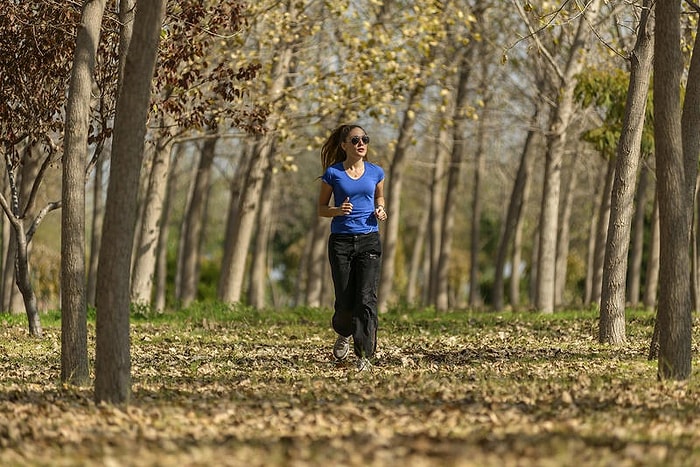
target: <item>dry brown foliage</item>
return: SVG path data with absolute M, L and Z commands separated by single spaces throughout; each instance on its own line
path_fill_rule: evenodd
M 91 388 L 63 388 L 57 381 L 60 370 L 60 329 L 49 323 L 43 339 L 29 339 L 22 323 L 0 322 L 0 352 L 3 356 L 0 392 L 0 466 L 100 466 L 413 465 L 694 465 L 700 461 L 700 423 L 696 415 L 700 400 L 697 376 L 684 383 L 656 382 L 656 363 L 645 361 L 652 316 L 640 314 L 629 323 L 630 343 L 621 349 L 598 345 L 593 335 L 597 323 L 591 314 L 546 318 L 518 314 L 498 316 L 461 313 L 381 316 L 379 359 L 371 371 L 357 372 L 352 362 L 336 365 L 329 356 L 334 336 L 328 327 L 328 312 L 308 310 L 229 320 L 197 317 L 179 321 L 135 322 L 132 328 L 133 399 L 126 408 L 93 404 Z

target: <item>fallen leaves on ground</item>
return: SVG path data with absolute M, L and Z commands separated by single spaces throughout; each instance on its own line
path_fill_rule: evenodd
M 0 391 L 0 466 L 125 466 L 426 465 L 480 466 L 567 465 L 694 465 L 700 462 L 700 421 L 695 417 L 700 400 L 697 377 L 682 383 L 656 381 L 656 363 L 645 360 L 651 328 L 648 322 L 635 322 L 627 345 L 614 348 L 597 344 L 590 331 L 596 324 L 590 319 L 529 321 L 514 314 L 502 320 L 480 320 L 478 315 L 443 323 L 439 314 L 429 321 L 394 314 L 380 317 L 378 360 L 370 371 L 357 372 L 353 361 L 333 363 L 330 352 L 334 337 L 323 314 L 304 322 L 271 321 L 218 323 L 211 320 L 186 325 L 138 323 L 132 326 L 132 400 L 126 408 L 94 404 L 91 388 L 64 387 L 60 383 L 60 328 L 47 328 L 43 339 L 33 341 L 19 325 L 0 325 L 0 351 L 3 355 Z

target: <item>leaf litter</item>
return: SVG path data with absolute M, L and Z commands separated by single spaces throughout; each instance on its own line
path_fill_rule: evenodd
M 621 347 L 602 346 L 592 336 L 596 318 L 531 319 L 529 314 L 510 314 L 499 320 L 490 315 L 453 313 L 428 319 L 389 313 L 380 317 L 378 359 L 370 371 L 357 372 L 353 360 L 336 364 L 329 353 L 335 336 L 326 326 L 328 316 L 319 310 L 303 321 L 276 318 L 217 323 L 215 316 L 196 322 L 133 323 L 132 328 L 132 399 L 127 407 L 94 404 L 92 389 L 60 385 L 60 326 L 48 327 L 42 339 L 30 339 L 20 324 L 0 326 L 3 378 L 0 387 L 0 466 L 179 466 L 448 465 L 452 466 L 603 465 L 696 465 L 700 460 L 700 423 L 696 416 L 700 393 L 697 375 L 686 382 L 657 382 L 656 363 L 645 360 L 651 329 L 650 320 L 631 321 L 628 343 Z M 94 362 L 94 325 L 90 330 L 90 359 Z

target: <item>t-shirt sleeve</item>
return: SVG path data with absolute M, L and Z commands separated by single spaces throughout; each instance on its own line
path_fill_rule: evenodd
M 324 173 L 321 178 L 322 181 L 331 186 L 334 186 L 333 180 L 332 169 L 331 167 L 328 167 Z

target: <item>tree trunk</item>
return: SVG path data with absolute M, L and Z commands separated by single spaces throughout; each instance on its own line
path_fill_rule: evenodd
M 6 266 L 2 273 L 3 282 L 2 286 L 3 290 L 3 309 L 12 314 L 21 314 L 22 305 L 20 293 L 16 286 L 16 270 L 14 266 L 16 261 L 17 253 L 17 242 L 15 229 L 11 226 L 10 228 L 8 242 L 4 262 Z
M 634 209 L 635 182 L 639 169 L 642 136 L 646 113 L 646 105 L 653 61 L 653 15 L 649 13 L 651 0 L 645 0 L 635 47 L 632 53 L 631 71 L 624 120 L 617 151 L 615 174 L 611 197 L 611 208 L 604 263 L 601 294 L 599 328 L 599 342 L 610 344 L 621 344 L 626 340 L 625 325 L 625 302 L 626 288 L 625 284 L 631 228 Z
M 131 303 L 149 308 L 152 302 L 157 253 L 158 238 L 162 227 L 162 220 L 168 177 L 170 171 L 172 140 L 168 135 L 159 140 L 156 145 L 153 161 L 148 179 L 148 185 L 143 202 L 142 214 L 139 234 L 137 235 L 138 243 L 134 260 L 131 285 Z
M 176 150 L 172 156 L 174 160 L 171 163 L 171 168 L 167 182 L 166 193 L 164 201 L 161 225 L 158 238 L 157 255 L 155 281 L 154 309 L 159 312 L 164 311 L 166 306 L 167 290 L 168 244 L 173 201 L 175 194 L 178 174 L 179 162 L 183 159 L 184 149 L 184 144 L 177 144 Z
M 102 18 L 106 4 L 106 0 L 84 1 L 81 22 L 77 32 L 76 47 L 66 109 L 62 185 L 61 269 L 61 382 L 84 386 L 89 380 L 87 348 L 87 316 L 85 270 L 85 163 L 87 156 L 91 95 L 95 60 L 99 43 Z
M 444 310 L 448 308 L 447 292 L 445 288 L 439 287 L 438 269 L 440 260 L 441 244 L 441 232 L 447 176 L 447 165 L 449 141 L 449 135 L 446 128 L 439 128 L 438 133 L 438 142 L 435 147 L 435 154 L 434 169 L 432 173 L 430 196 L 431 203 L 430 207 L 429 244 L 428 256 L 429 260 L 429 267 L 426 276 L 428 281 L 427 292 L 427 299 L 423 302 L 434 305 L 438 309 Z
M 532 145 L 536 130 L 532 129 L 527 133 L 521 154 L 520 162 L 508 205 L 504 226 L 499 243 L 496 261 L 494 282 L 492 294 L 493 309 L 500 312 L 504 307 L 504 279 L 506 260 L 510 246 L 516 230 L 516 226 L 521 222 L 526 190 L 530 176 L 533 156 Z M 516 279 L 516 269 L 520 269 L 518 264 L 513 263 L 511 269 L 511 281 L 519 281 L 519 275 Z M 531 120 L 534 129 L 534 124 L 537 120 L 540 107 L 536 107 Z M 513 302 L 514 290 L 511 286 L 511 306 L 517 306 L 517 302 Z
M 422 263 L 425 257 L 427 231 L 430 223 L 430 197 L 425 196 L 427 204 L 423 210 L 418 226 L 415 239 L 412 250 L 408 282 L 406 292 L 406 302 L 409 306 L 418 305 L 418 284 Z
M 9 183 L 11 192 L 17 194 L 17 199 L 12 201 L 12 211 L 14 215 L 22 218 L 22 231 L 26 232 L 28 221 L 32 214 L 32 195 L 35 185 L 38 186 L 41 182 L 42 165 L 48 164 L 48 160 L 44 158 L 43 162 L 38 145 L 31 143 L 23 149 L 22 162 L 18 170 L 7 167 Z M 4 298 L 5 308 L 12 314 L 21 314 L 23 309 L 27 311 L 24 305 L 24 299 L 20 290 L 17 286 L 18 281 L 16 264 L 18 252 L 17 228 L 11 227 L 10 241 L 5 262 L 7 266 L 4 278 Z M 15 172 L 20 175 L 15 179 Z M 27 245 L 28 253 L 30 250 L 30 245 Z M 10 220 L 12 226 L 14 221 Z
M 223 296 L 224 289 L 228 286 L 225 271 L 230 271 L 235 254 L 234 236 L 239 217 L 242 188 L 248 171 L 248 166 L 252 163 L 251 160 L 254 156 L 255 149 L 253 145 L 248 144 L 242 152 L 240 161 L 237 170 L 231 183 L 230 192 L 229 207 L 227 215 L 221 271 L 217 293 L 219 297 Z
M 644 245 L 645 223 L 645 217 L 647 209 L 649 176 L 649 170 L 644 166 L 641 167 L 635 202 L 635 214 L 632 223 L 632 238 L 630 246 L 630 257 L 627 275 L 627 300 L 630 306 L 635 307 L 639 305 L 641 296 L 641 276 Z
M 147 115 L 149 106 L 151 82 L 154 72 L 159 39 L 167 0 L 138 0 L 132 40 L 124 70 L 124 80 L 117 104 L 114 130 L 110 177 L 107 196 L 98 274 L 96 302 L 97 306 L 96 335 L 95 401 L 122 404 L 129 401 L 131 391 L 129 325 L 129 288 L 131 253 L 133 242 L 138 188 L 143 155 Z
M 574 41 L 569 51 L 566 69 L 562 72 L 561 85 L 557 91 L 558 97 L 552 116 L 548 132 L 543 191 L 539 224 L 540 224 L 539 251 L 537 270 L 536 308 L 543 313 L 553 313 L 555 296 L 556 254 L 558 210 L 561 190 L 561 168 L 569 129 L 568 128 L 573 112 L 573 95 L 576 82 L 575 77 L 582 69 L 584 61 L 575 57 L 587 45 L 591 21 L 598 13 L 600 0 L 592 0 L 580 16 Z
M 470 256 L 469 293 L 468 302 L 470 307 L 474 308 L 482 305 L 482 299 L 480 289 L 479 270 L 480 237 L 482 205 L 481 192 L 481 179 L 484 168 L 484 158 L 486 131 L 486 118 L 483 114 L 479 120 L 477 130 L 477 145 L 474 157 L 474 169 L 472 187 L 472 207 L 470 233 L 471 233 L 470 244 Z M 488 98 L 485 98 L 485 109 L 488 104 Z
M 535 304 L 537 300 L 538 267 L 539 249 L 539 243 L 540 230 L 539 226 L 535 226 L 535 232 L 534 230 L 532 249 L 530 261 L 530 274 L 528 288 L 530 299 L 530 303 Z
M 594 203 L 590 216 L 587 247 L 585 288 L 584 297 L 584 306 L 590 306 L 592 303 L 594 267 L 596 252 L 596 244 L 598 227 L 599 211 L 599 203 Z M 594 181 L 595 192 L 591 199 L 602 199 L 602 194 L 605 188 L 604 179 L 607 170 L 601 171 L 596 176 L 597 180 Z
M 228 303 L 235 303 L 240 301 L 243 286 L 245 269 L 255 218 L 256 211 L 262 187 L 262 180 L 265 170 L 270 170 L 274 135 L 269 133 L 260 137 L 251 160 L 242 189 L 240 203 L 238 207 L 238 215 L 232 237 L 230 249 L 226 253 L 232 255 L 224 258 L 220 281 L 219 294 L 219 299 Z M 288 78 L 292 56 L 292 48 L 288 47 L 280 51 L 273 73 L 273 81 L 268 91 L 268 95 L 275 96 L 280 95 Z M 268 126 L 273 129 L 277 124 L 277 117 L 273 114 L 268 120 Z M 281 108 L 276 110 L 281 113 Z
M 693 231 L 692 224 L 692 217 L 694 210 L 694 202 L 696 195 L 698 183 L 698 174 L 697 165 L 700 152 L 700 85 L 697 81 L 700 77 L 700 46 L 700 38 L 696 37 L 700 29 L 696 30 L 695 42 L 688 75 L 689 81 L 686 86 L 681 120 L 684 164 L 686 173 L 686 190 L 694 195 L 686 201 L 691 208 L 691 232 Z M 695 278 L 697 271 L 693 270 L 691 277 L 691 310 L 695 310 L 697 301 L 697 282 Z M 697 258 L 693 256 L 691 265 L 697 262 Z M 694 177 L 691 185 L 690 177 Z M 694 254 L 692 247 L 690 254 Z M 693 237 L 691 234 L 691 242 Z
M 179 235 L 177 247 L 177 252 L 176 256 L 177 260 L 175 277 L 174 292 L 176 299 L 179 300 L 182 294 L 183 264 L 185 257 L 185 244 L 187 229 L 187 216 L 183 214 L 180 223 Z M 189 163 L 185 171 L 185 184 L 187 187 L 187 194 L 185 204 L 185 212 L 190 205 L 194 192 L 196 175 L 199 167 L 199 159 L 193 158 Z M 225 237 L 227 242 L 229 232 L 227 231 Z M 182 188 L 183 193 L 186 190 Z M 201 150 L 199 155 L 201 156 Z
M 660 218 L 659 211 L 658 200 L 655 196 L 651 224 L 651 230 L 649 242 L 649 248 L 645 278 L 645 282 L 643 298 L 643 303 L 646 308 L 652 308 L 656 307 L 657 301 L 657 295 L 659 274 L 660 252 Z
M 180 277 L 180 299 L 182 306 L 187 307 L 196 299 L 200 272 L 201 250 L 208 205 L 211 171 L 215 156 L 215 149 L 218 138 L 207 138 L 204 142 L 201 150 L 201 154 L 192 192 L 184 223 L 183 242 Z
M 273 212 L 272 211 L 274 196 L 270 195 L 273 193 L 273 174 L 270 169 L 264 174 L 262 190 L 260 191 L 259 208 L 256 221 L 257 225 L 253 256 L 252 258 L 250 278 L 248 293 L 248 301 L 250 305 L 256 309 L 263 309 L 266 305 L 266 294 L 270 280 L 270 273 L 268 265 L 268 251 L 269 241 L 272 229 Z
M 17 254 L 15 266 L 16 272 L 16 283 L 23 299 L 25 309 L 28 320 L 30 336 L 41 337 L 43 332 L 39 317 L 36 295 L 32 286 L 29 270 L 28 243 L 21 221 L 16 224 L 17 244 Z
M 101 238 L 104 215 L 104 204 L 103 200 L 105 196 L 104 180 L 105 163 L 103 158 L 99 157 L 95 163 L 95 175 L 93 193 L 93 217 L 92 222 L 90 256 L 88 272 L 87 297 L 87 304 L 95 306 L 97 275 L 97 270 L 99 262 L 99 251 L 101 247 Z M 135 0 L 119 0 L 119 14 L 120 26 L 118 88 L 116 93 L 117 97 L 123 81 L 124 65 L 133 30 L 133 23 L 135 8 Z
M 660 219 L 660 275 L 658 311 L 659 343 L 658 375 L 660 379 L 686 380 L 691 372 L 691 328 L 692 324 L 690 286 L 689 244 L 691 211 L 689 183 L 690 173 L 686 170 L 684 158 L 684 145 L 681 128 L 680 87 L 683 62 L 680 47 L 680 1 L 656 0 L 656 26 L 654 76 L 665 78 L 654 80 L 654 133 L 656 145 L 658 190 Z M 694 76 L 689 72 L 689 87 Z M 693 61 L 698 58 L 693 52 Z M 693 173 L 692 184 L 696 180 Z M 694 52 L 699 52 L 696 46 Z
M 99 256 L 99 252 L 101 241 L 101 236 L 104 213 L 104 205 L 103 201 L 104 191 L 104 174 L 105 166 L 103 158 L 99 157 L 95 162 L 93 186 L 92 219 L 90 233 L 90 251 L 87 279 L 87 289 L 86 293 L 87 299 L 87 304 L 91 306 L 95 306 L 96 282 L 97 271 Z
M 575 166 L 575 160 L 572 160 L 569 170 L 569 177 L 564 196 L 561 200 L 561 205 L 559 212 L 557 242 L 557 246 L 555 286 L 555 306 L 559 306 L 563 304 L 565 292 L 568 264 L 570 233 L 570 221 L 571 217 L 573 200 L 578 180 L 577 173 Z
M 329 228 L 329 219 L 318 217 L 316 208 L 314 210 L 314 221 L 312 230 L 307 237 L 311 243 L 309 257 L 306 270 L 306 304 L 311 307 L 318 307 L 322 305 L 323 299 L 324 281 L 331 279 L 324 275 L 326 262 L 328 264 L 327 255 L 327 238 L 326 233 Z
M 523 240 L 524 218 L 520 213 L 514 227 L 512 261 L 511 276 L 509 284 L 509 297 L 510 303 L 513 308 L 517 308 L 521 305 L 520 293 L 521 271 L 523 245 L 522 238 Z M 529 198 L 530 175 L 528 174 L 522 196 L 522 205 L 525 206 Z
M 615 160 L 609 159 L 606 166 L 606 172 L 604 186 L 602 191 L 598 208 L 598 218 L 596 223 L 595 242 L 593 257 L 591 287 L 591 303 L 600 303 L 602 284 L 603 270 L 605 259 L 605 254 L 606 242 L 610 218 L 610 214 L 612 189 L 613 180 L 615 176 Z
M 382 264 L 378 295 L 377 310 L 385 310 L 388 303 L 395 299 L 393 292 L 397 243 L 399 239 L 399 230 L 401 210 L 401 195 L 403 183 L 403 177 L 406 166 L 406 156 L 413 137 L 413 130 L 417 108 L 424 86 L 415 86 L 409 94 L 398 137 L 394 152 L 388 172 L 388 189 L 385 197 L 387 204 L 386 208 L 388 215 L 383 231 Z
M 227 263 L 228 267 L 221 272 L 221 292 L 219 299 L 228 303 L 236 303 L 240 301 L 242 293 L 247 258 L 257 210 L 262 188 L 262 182 L 265 170 L 268 170 L 267 160 L 270 155 L 270 150 L 272 142 L 269 135 L 262 137 L 253 156 L 249 161 L 249 165 L 244 179 L 237 211 L 238 215 L 236 219 L 232 236 L 232 246 L 231 250 L 232 256 Z
M 700 225 L 700 210 L 698 209 L 700 200 L 700 173 L 696 178 L 694 209 L 693 213 L 695 221 L 691 230 L 691 236 L 690 240 L 691 244 L 691 249 L 690 253 L 691 257 L 691 301 L 693 310 L 697 310 L 699 309 L 698 305 L 700 300 L 700 289 L 699 276 L 698 263 L 699 265 L 698 248 L 700 245 L 700 239 L 698 233 L 698 228 Z
M 448 174 L 447 187 L 445 194 L 444 206 L 442 210 L 440 240 L 440 253 L 437 271 L 438 301 L 436 305 L 438 310 L 443 311 L 449 309 L 449 270 L 451 254 L 455 214 L 461 179 L 461 168 L 466 152 L 465 136 L 466 132 L 467 118 L 464 112 L 468 99 L 471 57 L 475 47 L 469 47 L 467 55 L 461 61 L 455 108 L 453 116 L 454 122 L 452 135 L 453 143 Z

